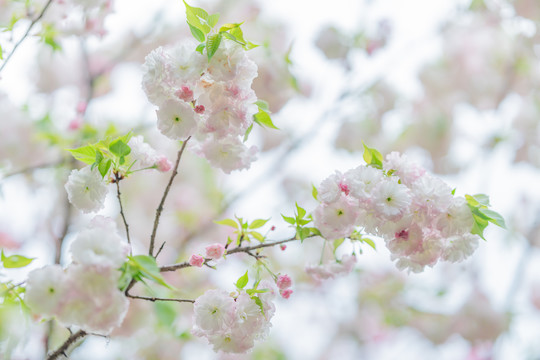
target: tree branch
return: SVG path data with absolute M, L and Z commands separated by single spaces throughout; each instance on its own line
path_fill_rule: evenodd
M 123 209 L 123 207 L 121 199 L 120 184 L 121 178 L 118 173 L 114 173 L 117 192 L 117 196 L 120 208 L 120 213 L 125 227 L 128 244 L 132 245 L 131 244 L 129 232 L 129 226 L 126 219 Z M 130 251 L 131 253 L 131 248 Z
M 227 251 L 225 255 L 229 255 L 242 252 L 250 255 L 255 256 L 251 251 L 263 248 L 270 247 L 297 240 L 300 240 L 295 237 L 291 237 L 291 238 L 279 241 L 264 243 L 252 246 L 238 247 Z M 160 267 L 160 271 L 163 272 L 173 271 L 193 266 L 186 262 L 182 263 Z M 211 260 L 210 258 L 206 258 L 204 264 L 205 264 Z M 316 235 L 312 235 L 307 238 L 315 236 Z
M 150 256 L 153 256 L 155 239 L 160 217 L 163 210 L 163 206 L 165 201 L 167 197 L 173 181 L 178 172 L 178 168 L 181 158 L 186 146 L 188 141 L 190 140 L 191 136 L 189 136 L 183 143 L 181 149 L 179 150 L 175 165 L 173 169 L 172 174 L 168 183 L 156 212 L 153 229 L 150 240 L 149 253 Z
M 149 297 L 139 296 L 128 294 L 127 293 L 127 297 L 131 298 L 136 299 L 144 300 L 153 302 L 160 301 L 179 302 L 195 303 L 195 300 L 187 299 L 183 299 L 165 298 Z
M 56 351 L 49 355 L 48 354 L 47 360 L 54 360 L 58 358 L 58 357 L 62 355 L 66 355 L 65 353 L 71 345 L 72 345 L 78 340 L 88 335 L 85 331 L 81 330 L 79 330 L 79 331 L 71 335 Z
M 33 20 L 25 33 L 22 37 L 14 46 L 12 50 L 3 63 L 0 67 L 0 72 L 2 71 L 15 52 L 16 50 L 19 46 L 28 36 L 30 32 L 33 27 L 43 16 L 48 7 L 49 7 L 53 0 L 48 0 L 47 2 L 38 16 L 38 17 Z

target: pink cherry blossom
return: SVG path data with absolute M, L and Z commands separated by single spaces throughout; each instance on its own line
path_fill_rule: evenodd
M 189 264 L 192 266 L 201 267 L 203 266 L 205 260 L 204 257 L 200 256 L 201 255 L 192 254 L 189 260 Z
M 206 252 L 206 257 L 209 258 L 216 260 L 221 258 L 223 255 L 225 251 L 224 245 L 217 243 L 214 244 L 210 245 L 205 248 Z

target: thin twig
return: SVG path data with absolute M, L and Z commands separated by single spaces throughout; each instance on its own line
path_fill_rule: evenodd
M 144 300 L 153 302 L 160 301 L 178 302 L 193 303 L 195 302 L 195 300 L 187 299 L 183 299 L 165 298 L 149 297 L 127 294 L 127 297 L 131 298 L 136 299 Z
M 121 179 L 122 179 L 117 172 L 114 173 L 115 179 L 115 181 L 117 189 L 117 196 L 120 208 L 120 213 L 125 227 L 128 244 L 132 245 L 131 244 L 129 230 L 129 226 L 126 219 L 124 212 L 122 203 L 121 199 L 120 184 Z
M 33 27 L 43 16 L 45 12 L 52 2 L 54 0 L 48 0 L 48 1 L 43 8 L 38 17 L 33 20 L 25 33 L 22 37 L 14 46 L 12 50 L 6 58 L 2 65 L 0 67 L 0 72 L 2 71 L 15 52 L 16 50 L 19 46 L 28 36 L 30 32 Z
M 88 335 L 85 331 L 81 330 L 79 330 L 79 331 L 73 334 L 71 334 L 69 338 L 54 352 L 47 357 L 47 360 L 53 360 L 57 359 L 60 355 L 65 355 L 65 353 L 71 345 L 72 345 L 78 340 Z
M 188 141 L 190 140 L 191 136 L 184 141 L 180 150 L 179 150 L 175 165 L 168 183 L 156 212 L 153 229 L 150 240 L 149 253 L 150 256 L 153 256 L 155 239 L 156 234 L 159 223 L 159 220 L 163 210 L 164 203 L 167 197 L 173 181 L 178 172 L 178 167 L 183 153 Z
M 54 167 L 62 165 L 65 161 L 63 158 L 62 160 L 60 160 L 48 163 L 30 166 L 1 176 L 1 180 L 4 180 L 10 177 L 14 176 L 28 173 L 32 172 L 36 170 Z

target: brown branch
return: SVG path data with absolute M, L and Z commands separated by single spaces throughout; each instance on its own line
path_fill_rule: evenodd
M 183 299 L 165 298 L 149 297 L 127 294 L 127 297 L 131 298 L 136 299 L 144 300 L 153 302 L 160 301 L 179 302 L 195 303 L 195 300 L 187 299 Z
M 70 336 L 56 351 L 49 355 L 48 354 L 47 360 L 54 360 L 58 358 L 58 357 L 62 355 L 66 356 L 65 352 L 67 351 L 69 347 L 75 343 L 78 340 L 88 335 L 85 331 L 81 330 L 79 330 L 79 331 L 75 333 L 70 335 Z
M 300 239 L 294 237 L 284 240 L 266 243 L 258 244 L 259 245 L 239 247 L 227 251 L 225 255 L 229 255 L 242 252 L 255 257 L 262 257 L 259 255 L 255 255 L 250 252 L 253 250 L 255 250 L 282 244 L 285 243 L 294 241 Z M 173 271 L 193 266 L 186 262 L 182 263 L 160 267 L 160 271 L 163 272 Z M 213 259 L 206 258 L 204 264 L 208 262 Z M 313 237 L 316 235 L 312 235 L 308 237 Z
M 129 232 L 129 226 L 126 219 L 124 212 L 122 203 L 121 198 L 120 186 L 120 182 L 122 178 L 117 172 L 114 172 L 116 186 L 117 188 L 117 196 L 120 208 L 120 213 L 125 227 L 127 239 L 128 244 L 132 245 L 131 244 Z M 131 253 L 131 248 L 130 251 Z
M 178 172 L 178 167 L 183 153 L 188 141 L 190 140 L 191 136 L 189 136 L 183 143 L 181 148 L 178 153 L 175 165 L 168 183 L 156 212 L 153 229 L 150 240 L 149 253 L 150 256 L 153 256 L 155 239 L 157 230 L 159 224 L 159 220 L 163 210 L 164 203 L 167 197 L 173 181 Z
M 30 32 L 33 27 L 43 16 L 45 12 L 50 5 L 53 1 L 54 0 L 48 0 L 48 1 L 43 8 L 38 17 L 33 20 L 25 33 L 22 37 L 14 46 L 12 50 L 3 63 L 0 67 L 0 72 L 2 71 L 15 52 L 16 50 L 19 46 L 28 36 Z

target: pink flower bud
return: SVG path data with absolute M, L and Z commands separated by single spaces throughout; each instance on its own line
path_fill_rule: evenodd
M 284 244 L 282 244 L 281 246 L 280 244 L 280 249 L 283 251 L 288 247 Z
M 289 288 L 292 284 L 292 282 L 291 278 L 287 275 L 279 275 L 277 278 L 276 283 L 278 288 L 282 290 Z
M 217 243 L 208 246 L 205 248 L 206 252 L 206 257 L 217 260 L 218 259 L 222 257 L 225 251 L 224 245 Z
M 274 227 L 273 225 L 270 230 L 273 231 L 276 229 L 275 225 Z
M 190 88 L 186 86 L 182 86 L 182 88 L 181 89 L 176 91 L 175 94 L 178 98 L 187 102 L 189 102 L 193 101 L 193 92 Z
M 285 290 L 280 290 L 280 295 L 285 299 L 289 299 L 290 295 L 294 292 L 293 291 L 292 289 L 283 289 Z
M 77 130 L 81 127 L 83 123 L 83 119 L 79 116 L 77 116 L 77 117 L 71 120 L 68 126 L 68 129 L 73 131 Z
M 189 263 L 192 266 L 202 267 L 203 264 L 205 259 L 203 257 L 199 255 L 194 254 L 190 256 Z
M 198 114 L 203 114 L 205 111 L 205 107 L 202 105 L 197 105 L 196 107 L 195 105 L 194 112 Z
M 162 156 L 158 161 L 156 164 L 157 165 L 157 169 L 161 172 L 166 172 L 172 169 L 172 163 L 164 156 Z

